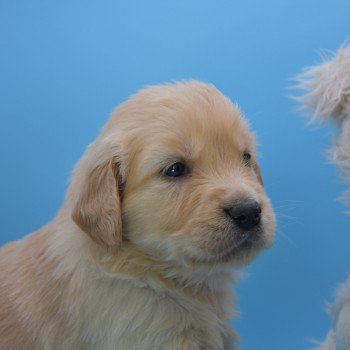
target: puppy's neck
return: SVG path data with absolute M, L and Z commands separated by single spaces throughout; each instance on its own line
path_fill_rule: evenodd
M 191 262 L 180 262 L 166 261 L 148 254 L 130 242 L 126 240 L 121 246 L 120 250 L 114 254 L 109 254 L 102 250 L 92 246 L 91 255 L 95 263 L 100 269 L 102 273 L 111 277 L 120 278 L 135 282 L 136 284 L 152 286 L 153 285 L 161 286 L 165 289 L 179 290 L 184 291 L 199 291 L 205 289 L 207 293 L 208 290 L 214 293 L 219 289 L 229 287 L 233 280 L 232 273 L 227 267 L 219 266 L 212 266 Z

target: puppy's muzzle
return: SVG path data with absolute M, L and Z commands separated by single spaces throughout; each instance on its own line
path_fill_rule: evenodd
M 246 230 L 250 230 L 256 227 L 260 224 L 261 218 L 261 207 L 257 201 L 253 199 L 247 198 L 237 200 L 233 203 L 227 208 L 225 210 L 230 217 L 239 228 Z

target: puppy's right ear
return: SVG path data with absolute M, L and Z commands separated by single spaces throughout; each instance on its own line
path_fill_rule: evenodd
M 111 162 L 99 165 L 90 171 L 85 179 L 78 195 L 78 199 L 73 210 L 72 217 L 75 223 L 96 242 L 112 253 L 116 252 L 120 245 L 122 240 L 122 231 L 121 208 L 119 192 L 119 166 Z

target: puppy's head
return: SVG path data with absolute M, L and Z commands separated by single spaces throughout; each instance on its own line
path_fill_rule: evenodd
M 195 82 L 190 82 L 146 88 L 118 108 L 98 139 L 90 148 L 78 167 L 74 176 L 71 191 L 73 202 L 73 219 L 92 239 L 116 253 L 126 240 L 143 252 L 159 259 L 177 262 L 184 261 L 207 264 L 229 263 L 246 264 L 262 249 L 270 245 L 273 241 L 275 221 L 273 212 L 264 190 L 260 171 L 256 159 L 256 148 L 254 135 L 248 130 L 247 123 L 237 108 L 213 86 Z

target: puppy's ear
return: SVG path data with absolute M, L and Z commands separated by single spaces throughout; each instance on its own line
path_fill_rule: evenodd
M 107 162 L 94 168 L 87 176 L 84 182 L 76 204 L 73 210 L 72 217 L 75 223 L 97 243 L 104 247 L 111 253 L 116 252 L 120 245 L 122 240 L 122 231 L 121 208 L 119 192 L 119 166 L 111 162 Z
M 253 163 L 253 168 L 256 174 L 261 185 L 264 186 L 264 184 L 261 170 L 257 162 L 255 160 Z

